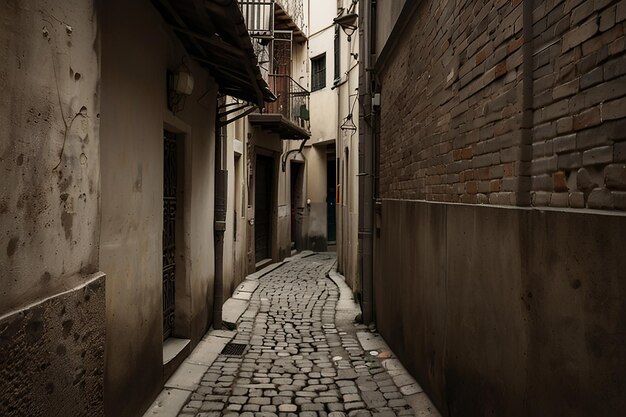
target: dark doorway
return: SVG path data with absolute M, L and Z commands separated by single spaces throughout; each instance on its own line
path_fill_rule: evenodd
M 163 202 L 163 233 L 162 237 L 163 259 L 163 338 L 164 340 L 172 335 L 174 331 L 175 315 L 175 299 L 176 267 L 175 263 L 176 253 L 176 228 L 177 206 L 177 176 L 178 172 L 176 135 L 170 132 L 164 130 Z
M 303 206 L 302 208 L 303 194 L 303 165 L 302 163 L 291 161 L 291 178 L 290 187 L 291 192 L 290 196 L 291 206 L 291 245 L 292 249 L 300 249 L 298 246 L 298 236 L 301 230 L 302 214 Z
M 336 159 L 334 155 L 328 154 L 327 159 L 327 240 L 328 244 L 334 244 L 336 240 Z
M 257 155 L 256 159 L 255 182 L 255 262 L 259 262 L 266 259 L 271 259 L 271 234 L 272 224 L 271 220 L 272 209 L 274 166 L 274 160 L 271 156 Z

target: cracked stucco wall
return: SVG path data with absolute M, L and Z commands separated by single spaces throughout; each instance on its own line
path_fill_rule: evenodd
M 99 79 L 98 37 L 94 3 L 88 0 L 65 2 L 34 0 L 28 2 L 9 0 L 0 3 L 0 229 L 2 246 L 0 253 L 0 373 L 0 416 L 27 415 L 31 416 L 100 415 L 102 411 L 102 387 L 104 328 L 104 275 L 98 272 L 99 208 L 99 176 L 98 103 Z
M 78 285 L 98 269 L 99 201 L 98 89 L 99 75 L 96 22 L 92 2 L 84 1 L 70 7 L 54 1 L 36 1 L 32 2 L 8 1 L 0 5 L 0 124 L 0 170 L 2 177 L 0 184 L 0 233 L 4 247 L 0 252 L 0 314 Z

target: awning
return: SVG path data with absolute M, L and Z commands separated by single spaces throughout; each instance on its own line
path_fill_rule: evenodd
M 274 102 L 276 98 L 262 77 L 250 38 L 242 15 L 236 0 L 151 0 L 166 22 L 175 32 L 192 58 L 207 68 L 218 84 L 220 92 L 255 104 L 262 108 L 265 102 Z

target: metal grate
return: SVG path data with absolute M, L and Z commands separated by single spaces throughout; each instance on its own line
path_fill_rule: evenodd
M 164 136 L 163 203 L 163 230 L 162 234 L 163 264 L 162 276 L 163 280 L 163 338 L 164 340 L 172 335 L 174 331 L 175 315 L 175 298 L 176 270 L 175 266 L 176 248 L 176 235 L 177 199 L 177 143 L 175 134 L 165 131 Z
M 233 343 L 227 343 L 221 352 L 221 354 L 225 355 L 236 356 L 242 356 L 246 347 L 247 347 L 247 344 Z

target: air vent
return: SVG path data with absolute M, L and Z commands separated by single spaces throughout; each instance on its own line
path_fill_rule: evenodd
M 237 356 L 242 356 L 247 346 L 247 344 L 235 343 L 227 343 L 221 352 L 222 355 Z

